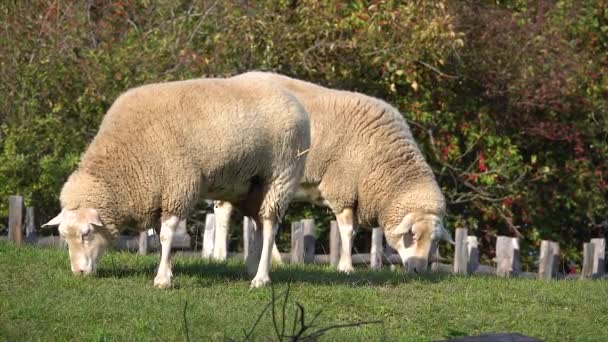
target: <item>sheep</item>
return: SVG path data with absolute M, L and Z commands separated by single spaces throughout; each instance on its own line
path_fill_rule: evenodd
M 330 89 L 307 82 L 268 72 L 249 72 L 236 77 L 245 80 L 265 80 L 270 83 L 282 85 L 296 96 L 310 115 L 312 140 L 304 174 L 298 193 L 309 202 L 329 206 L 336 216 L 342 241 L 338 270 L 347 273 L 353 270 L 351 252 L 353 232 L 359 224 L 383 227 L 388 244 L 398 251 L 405 267 L 410 271 L 425 271 L 432 242 L 443 239 L 453 243 L 451 236 L 442 223 L 446 208 L 444 197 L 429 166 L 418 147 L 405 120 L 398 110 L 381 100 L 358 93 Z M 216 245 L 226 245 L 227 224 L 232 208 L 230 203 L 218 201 L 216 205 Z M 215 256 L 220 259 L 225 258 L 224 252 L 221 248 Z
M 104 117 L 98 132 L 75 170 L 64 185 L 60 196 L 62 211 L 45 225 L 59 227 L 59 232 L 68 244 L 72 271 L 76 274 L 90 274 L 95 272 L 97 262 L 104 250 L 126 225 L 144 228 L 160 226 L 161 258 L 154 286 L 160 288 L 170 287 L 172 274 L 170 262 L 171 241 L 179 221 L 184 219 L 199 197 L 228 200 L 257 222 L 256 241 L 263 244 L 253 260 L 260 260 L 251 287 L 260 287 L 269 283 L 270 256 L 277 224 L 282 217 L 303 173 L 306 154 L 302 154 L 310 145 L 310 126 L 307 113 L 291 94 L 271 84 L 230 79 L 200 79 L 153 84 L 129 90 L 117 99 Z

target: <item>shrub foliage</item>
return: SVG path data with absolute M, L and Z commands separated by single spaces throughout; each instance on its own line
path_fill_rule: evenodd
M 100 0 L 64 2 L 42 0 L 10 1 L 0 4 L 0 150 L 0 198 L 19 193 L 46 218 L 58 210 L 58 191 L 94 134 L 105 111 L 123 90 L 146 83 L 199 77 L 226 76 L 253 69 L 272 70 L 332 87 L 359 91 L 385 99 L 400 109 L 412 128 L 449 200 L 448 227 L 467 227 L 482 238 L 483 253 L 490 258 L 496 233 L 522 237 L 524 249 L 536 250 L 542 238 L 558 240 L 566 257 L 576 259 L 583 240 L 606 234 L 608 175 L 608 6 L 605 1 L 444 1 L 239 1 L 120 1 Z M 326 223 L 327 210 L 297 205 L 287 219 L 313 215 Z M 0 201 L 0 218 L 7 215 L 7 200 Z

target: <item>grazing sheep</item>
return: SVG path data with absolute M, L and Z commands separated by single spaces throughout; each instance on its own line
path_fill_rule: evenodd
M 265 80 L 270 83 L 282 85 L 296 96 L 310 115 L 311 125 L 311 145 L 306 164 L 305 173 L 298 193 L 311 202 L 329 206 L 336 215 L 342 242 L 341 253 L 338 269 L 347 273 L 353 270 L 351 254 L 353 231 L 360 224 L 383 227 L 388 244 L 399 252 L 405 266 L 411 271 L 426 270 L 431 243 L 442 238 L 452 242 L 450 235 L 441 222 L 445 214 L 445 200 L 431 169 L 426 162 L 415 141 L 406 122 L 398 110 L 381 100 L 358 93 L 330 89 L 277 74 L 260 72 L 249 72 L 235 77 L 247 82 Z M 228 218 L 231 211 L 230 203 L 216 202 L 217 222 L 216 241 L 221 245 L 225 245 Z M 216 258 L 226 257 L 218 253 Z
M 308 116 L 296 99 L 286 91 L 269 83 L 230 79 L 200 79 L 148 85 L 133 89 L 120 96 L 106 114 L 96 136 L 88 148 L 79 165 L 66 182 L 61 193 L 62 212 L 46 225 L 59 225 L 59 231 L 68 243 L 72 270 L 75 274 L 87 274 L 95 271 L 96 263 L 106 247 L 125 225 L 137 224 L 141 229 L 160 226 L 161 259 L 154 285 L 162 289 L 171 285 L 170 253 L 172 237 L 179 221 L 187 217 L 188 212 L 200 196 L 229 201 L 257 221 L 256 241 L 263 244 L 256 258 L 260 262 L 251 287 L 260 287 L 269 282 L 269 268 L 275 230 L 303 174 L 305 154 L 300 153 L 309 147 L 310 137 Z

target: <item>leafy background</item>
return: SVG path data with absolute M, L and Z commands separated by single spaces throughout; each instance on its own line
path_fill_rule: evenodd
M 270 70 L 337 88 L 359 91 L 391 102 L 404 114 L 449 200 L 448 228 L 466 227 L 480 238 L 482 255 L 492 259 L 495 235 L 502 234 L 521 237 L 524 263 L 531 264 L 542 238 L 559 241 L 564 259 L 578 263 L 583 240 L 606 235 L 608 175 L 608 5 L 606 0 L 408 1 L 214 1 L 90 0 L 86 1 L 12 0 L 0 3 L 0 199 L 0 229 L 5 229 L 8 195 L 22 194 L 28 205 L 34 205 L 41 222 L 59 210 L 58 192 L 92 137 L 105 111 L 122 91 L 141 84 L 199 77 L 227 76 L 250 70 Z M 292 207 L 285 222 L 305 217 L 316 217 L 320 237 L 327 236 L 328 209 L 299 204 Z M 192 217 L 196 234 L 205 208 L 202 204 Z M 361 249 L 368 245 L 368 233 L 360 233 L 356 245 Z M 234 228 L 232 238 L 235 249 L 239 230 Z M 285 233 L 278 238 L 282 245 L 289 239 Z

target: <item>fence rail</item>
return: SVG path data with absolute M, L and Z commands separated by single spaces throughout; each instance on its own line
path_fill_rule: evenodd
M 476 236 L 469 236 L 466 228 L 456 228 L 453 265 L 442 263 L 435 253 L 431 256 L 431 271 L 464 274 L 493 274 L 504 277 L 513 277 L 534 278 L 546 280 L 573 277 L 558 273 L 560 261 L 560 248 L 557 242 L 546 240 L 541 242 L 538 264 L 538 273 L 522 272 L 520 267 L 519 240 L 513 237 L 497 236 L 495 267 L 479 264 L 478 240 Z M 329 236 L 329 254 L 315 254 L 316 240 L 314 232 L 315 228 L 314 219 L 305 219 L 291 224 L 291 248 L 289 253 L 279 253 L 283 263 L 300 264 L 310 263 L 337 266 L 340 256 L 341 242 L 337 222 L 331 220 Z M 58 236 L 36 236 L 34 207 L 24 209 L 22 196 L 9 196 L 9 229 L 8 240 L 20 245 L 24 242 L 41 246 L 67 248 L 65 242 Z M 208 258 L 212 258 L 216 243 L 214 214 L 207 214 L 203 236 L 202 252 L 192 251 L 190 237 L 186 232 L 186 222 L 182 221 L 174 237 L 173 246 L 178 254 Z M 364 264 L 373 269 L 378 269 L 385 265 L 401 265 L 401 258 L 389 248 L 384 246 L 382 228 L 374 228 L 371 232 L 371 246 L 370 253 L 356 253 L 352 255 L 353 264 Z M 606 242 L 604 238 L 596 238 L 583 245 L 583 260 L 580 278 L 607 278 L 605 268 Z M 142 254 L 159 250 L 160 244 L 156 235 L 151 230 L 142 232 L 137 236 L 120 236 L 114 245 L 115 249 L 133 251 Z M 245 259 L 251 248 L 254 225 L 252 220 L 245 218 L 243 222 L 243 253 L 227 252 L 227 257 Z

